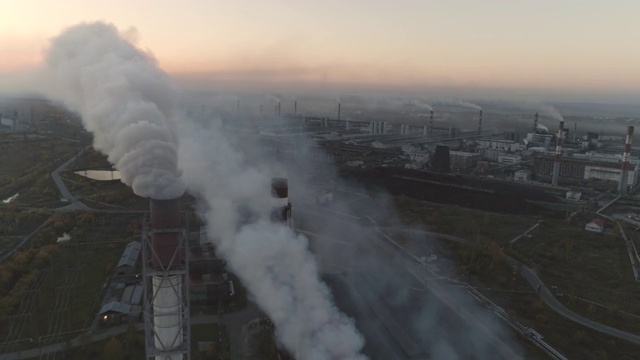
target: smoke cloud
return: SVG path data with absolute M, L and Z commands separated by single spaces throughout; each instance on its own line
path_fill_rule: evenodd
M 443 100 L 439 100 L 438 103 L 451 105 L 455 105 L 475 110 L 482 110 L 482 107 L 476 104 L 460 100 L 452 99 L 445 99 Z
M 259 305 L 269 316 L 276 326 L 278 340 L 299 359 L 365 359 L 360 353 L 365 340 L 356 329 L 352 320 L 340 312 L 333 302 L 330 291 L 320 279 L 316 262 L 308 247 L 308 240 L 282 225 L 270 223 L 267 219 L 270 209 L 270 181 L 275 172 L 273 164 L 265 165 L 262 158 L 252 165 L 229 139 L 234 137 L 225 132 L 219 120 L 201 124 L 189 123 L 181 127 L 181 137 L 191 139 L 182 143 L 180 151 L 180 163 L 184 170 L 184 179 L 190 191 L 203 201 L 201 215 L 207 222 L 209 239 L 215 243 L 218 253 L 226 259 L 232 271 L 239 276 Z M 249 208 L 259 219 L 247 223 L 237 215 L 240 208 Z
M 181 181 L 177 161 L 178 140 L 176 135 L 175 112 L 177 94 L 167 77 L 158 67 L 153 57 L 134 46 L 113 25 L 102 23 L 90 23 L 71 27 L 52 40 L 46 55 L 47 68 L 43 76 L 55 83 L 50 95 L 65 102 L 69 107 L 82 115 L 85 128 L 94 134 L 94 148 L 106 154 L 109 160 L 122 173 L 122 181 L 133 188 L 138 196 L 166 199 L 182 196 L 185 189 Z
M 540 108 L 540 112 L 546 115 L 555 120 L 560 121 L 564 121 L 563 117 L 559 111 L 554 107 L 550 105 L 544 105 Z

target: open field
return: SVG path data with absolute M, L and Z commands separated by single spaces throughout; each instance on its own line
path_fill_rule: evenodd
M 408 205 L 405 199 L 400 199 L 399 213 L 401 218 L 415 224 L 423 223 L 426 228 L 458 236 L 470 241 L 472 245 L 463 245 L 447 240 L 419 239 L 400 232 L 392 234 L 409 248 L 416 247 L 415 241 L 421 241 L 441 258 L 434 264 L 442 270 L 442 274 L 471 284 L 524 325 L 532 327 L 544 336 L 545 340 L 570 359 L 634 359 L 639 351 L 639 347 L 578 325 L 558 315 L 541 302 L 532 288 L 502 260 L 499 254 L 500 246 L 505 245 L 515 236 L 522 233 L 541 219 L 486 213 L 462 208 L 413 203 Z M 558 297 L 567 307 L 579 314 L 605 324 L 635 333 L 640 333 L 640 319 L 623 312 L 640 315 L 640 285 L 634 280 L 625 245 L 619 235 L 601 235 L 587 232 L 564 221 L 543 218 L 542 224 L 532 232 L 530 237 L 522 237 L 510 246 L 505 247 L 506 252 L 529 266 L 537 268 L 542 279 L 549 286 L 558 286 L 558 292 L 566 295 Z M 453 215 L 455 227 L 447 227 L 447 219 L 443 227 L 441 219 Z M 469 236 L 470 228 L 480 228 L 475 235 Z M 468 222 L 477 222 L 470 227 Z

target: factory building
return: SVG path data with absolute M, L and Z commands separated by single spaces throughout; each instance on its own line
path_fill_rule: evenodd
M 136 241 L 132 241 L 126 246 L 120 259 L 116 267 L 116 275 L 131 275 L 135 271 L 140 257 L 140 253 L 142 246 L 141 242 Z
M 620 160 L 614 159 L 598 154 L 599 155 L 585 156 L 576 155 L 569 157 L 563 157 L 559 165 L 559 175 L 560 179 L 599 181 L 616 183 L 620 182 L 621 177 L 623 172 Z M 554 156 L 544 155 L 534 157 L 534 171 L 537 176 L 551 176 L 553 172 L 554 162 Z M 638 181 L 638 172 L 640 168 L 637 158 L 629 162 L 634 165 L 628 169 L 627 186 L 632 187 L 636 185 Z
M 489 139 L 477 139 L 477 145 L 478 149 L 486 149 L 499 150 L 505 152 L 514 152 L 524 150 L 524 145 L 511 140 Z
M 514 164 L 521 163 L 523 158 L 519 155 L 501 155 L 499 156 L 498 157 L 497 162 L 501 164 Z
M 430 161 L 431 166 L 434 171 L 443 173 L 447 173 L 451 172 L 450 155 L 450 151 L 448 146 L 442 145 L 437 145 L 435 149 L 434 155 L 431 162 Z
M 521 170 L 517 170 L 514 174 L 514 181 L 525 182 L 530 181 L 532 180 L 532 176 L 533 174 L 531 170 L 527 169 L 519 169 Z
M 465 152 L 455 151 L 450 151 L 450 163 L 451 169 L 458 170 L 462 170 L 469 169 L 475 167 L 480 159 L 480 155 L 476 153 Z
M 525 142 L 528 147 L 533 146 L 542 147 L 548 150 L 552 144 L 554 144 L 556 136 L 552 134 L 540 133 L 528 133 Z
M 190 300 L 192 304 L 199 305 L 229 305 L 235 293 L 233 281 L 229 280 L 225 261 L 216 257 L 212 244 L 205 244 L 190 249 L 189 280 L 189 284 Z

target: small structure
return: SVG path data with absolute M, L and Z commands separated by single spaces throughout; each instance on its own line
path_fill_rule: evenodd
M 132 241 L 126 246 L 120 259 L 116 267 L 116 275 L 128 275 L 132 274 L 137 264 L 139 257 L 142 244 L 137 241 Z
M 101 322 L 104 325 L 115 325 L 125 323 L 129 321 L 137 321 L 140 319 L 141 311 L 140 307 L 116 301 L 112 301 L 104 305 L 103 305 L 99 313 Z
M 580 201 L 582 194 L 582 192 L 575 190 L 571 190 L 566 192 L 566 200 L 575 201 Z
M 598 233 L 602 233 L 604 228 L 604 221 L 601 219 L 595 218 L 597 219 L 594 219 L 590 222 L 585 225 L 585 230 L 594 232 Z
M 514 181 L 524 182 L 531 181 L 532 179 L 532 171 L 528 169 L 519 169 L 521 170 L 517 170 L 514 174 Z

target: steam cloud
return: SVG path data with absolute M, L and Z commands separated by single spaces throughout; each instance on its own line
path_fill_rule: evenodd
M 452 99 L 445 99 L 443 100 L 439 100 L 438 103 L 444 104 L 455 105 L 475 110 L 482 110 L 482 107 L 476 104 L 460 100 Z
M 560 121 L 564 121 L 563 117 L 559 111 L 554 107 L 550 105 L 545 105 L 541 107 L 540 112 L 541 112 L 555 120 Z
M 176 93 L 165 74 L 158 69 L 152 57 L 136 48 L 113 25 L 94 23 L 72 27 L 53 40 L 47 58 L 54 79 L 60 87 L 55 94 L 82 115 L 85 127 L 95 135 L 94 147 L 108 155 L 108 159 L 121 171 L 124 182 L 132 186 L 136 194 L 160 199 L 180 197 L 186 187 L 203 202 L 201 214 L 208 225 L 210 239 L 216 243 L 218 253 L 226 259 L 232 271 L 238 275 L 261 307 L 275 323 L 278 340 L 300 359 L 365 359 L 360 353 L 364 343 L 352 320 L 341 313 L 333 303 L 330 291 L 319 277 L 316 263 L 307 246 L 307 239 L 281 225 L 268 222 L 271 173 L 269 169 L 246 165 L 241 153 L 234 149 L 219 122 L 204 125 L 184 120 L 178 128 L 176 121 Z M 257 220 L 246 223 L 236 215 L 241 206 L 258 215 Z M 179 177 L 178 164 L 184 169 L 184 175 Z M 178 152 L 178 137 L 184 140 Z
M 52 96 L 60 99 L 82 115 L 85 128 L 94 134 L 94 148 L 106 154 L 109 160 L 122 173 L 122 181 L 132 187 L 136 195 L 160 199 L 181 197 L 185 189 L 179 178 L 177 159 L 178 140 L 175 131 L 175 106 L 176 92 L 166 76 L 157 66 L 152 56 L 138 49 L 131 43 L 112 25 L 101 23 L 90 23 L 71 27 L 52 40 L 46 56 L 46 61 L 49 66 L 46 76 L 50 76 L 56 85 Z
M 184 178 L 190 191 L 205 202 L 201 215 L 207 222 L 209 239 L 215 243 L 218 252 L 227 260 L 230 267 L 241 279 L 260 306 L 276 325 L 278 340 L 299 359 L 365 359 L 360 353 L 365 341 L 357 331 L 352 320 L 341 313 L 333 303 L 329 289 L 319 278 L 317 266 L 313 256 L 308 250 L 307 239 L 278 224 L 271 223 L 267 220 L 270 207 L 270 183 L 272 166 L 263 168 L 249 165 L 241 152 L 233 147 L 219 122 L 204 124 L 193 124 L 181 127 L 181 136 L 192 141 L 182 143 L 180 151 L 180 163 L 184 170 Z M 237 216 L 239 207 L 247 207 L 260 215 L 259 220 L 246 224 Z

